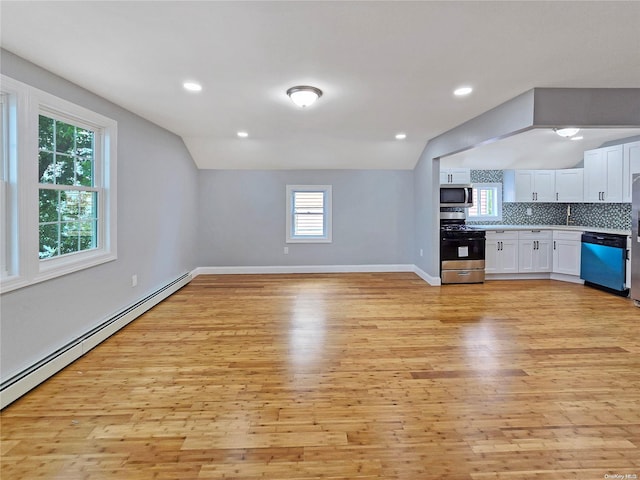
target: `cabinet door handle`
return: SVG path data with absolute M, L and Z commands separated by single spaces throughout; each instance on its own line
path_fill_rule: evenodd
M 556 193 L 556 201 L 560 200 L 559 199 L 559 193 Z
M 553 249 L 556 250 L 556 241 L 554 241 L 553 244 Z

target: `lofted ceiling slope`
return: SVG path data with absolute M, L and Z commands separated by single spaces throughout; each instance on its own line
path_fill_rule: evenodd
M 4 0 L 0 4 L 1 46 L 183 137 L 199 169 L 412 169 L 428 140 L 534 87 L 640 87 L 640 2 L 580 1 L 497 2 L 311 1 L 288 2 L 212 1 L 17 2 Z M 308 83 L 325 91 L 317 104 L 301 111 L 284 94 L 288 87 Z M 202 93 L 185 92 L 181 84 L 188 79 L 202 83 Z M 452 91 L 463 84 L 475 88 L 469 97 L 455 98 Z M 407 133 L 405 141 L 394 140 L 397 132 Z M 237 138 L 237 131 L 249 132 L 248 139 Z

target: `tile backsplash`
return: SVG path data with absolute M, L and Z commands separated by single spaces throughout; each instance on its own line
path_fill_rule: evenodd
M 570 204 L 562 203 L 513 203 L 505 202 L 503 206 L 503 221 L 493 222 L 482 221 L 478 222 L 467 221 L 467 223 L 518 225 L 561 225 L 566 224 L 567 216 L 567 207 L 571 206 L 571 222 L 576 225 L 627 230 L 631 230 L 631 203 L 574 203 Z M 503 170 L 471 170 L 471 183 L 503 183 Z M 531 215 L 527 215 L 527 208 L 531 208 Z

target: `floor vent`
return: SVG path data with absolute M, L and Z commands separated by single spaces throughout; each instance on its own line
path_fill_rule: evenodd
M 80 357 L 151 308 L 190 282 L 192 278 L 191 273 L 187 273 L 173 281 L 132 305 L 121 311 L 31 366 L 8 379 L 0 384 L 0 409 L 5 407 Z

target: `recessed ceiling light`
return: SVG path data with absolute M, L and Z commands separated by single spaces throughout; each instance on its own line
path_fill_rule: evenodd
M 182 84 L 184 88 L 185 89 L 192 92 L 198 92 L 202 90 L 202 86 L 198 83 L 192 82 L 186 82 Z
M 397 140 L 401 140 L 406 139 L 407 135 L 404 133 L 399 133 L 395 135 L 395 137 Z
M 581 136 L 574 136 L 569 139 L 573 140 L 581 140 L 585 137 Z
M 237 134 L 238 137 L 243 138 L 247 138 L 248 136 L 248 132 L 244 131 L 238 131 Z
M 468 95 L 473 91 L 472 87 L 466 86 L 462 86 L 464 87 L 460 87 L 455 90 L 454 91 L 454 95 L 457 96 L 464 96 Z

